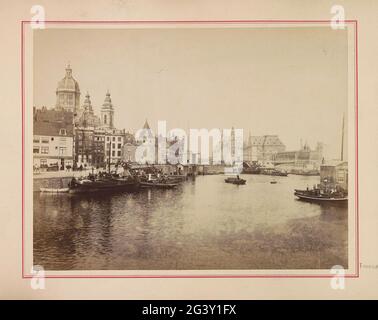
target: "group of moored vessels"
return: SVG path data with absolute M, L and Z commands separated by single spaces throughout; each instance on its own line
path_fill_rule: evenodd
M 339 186 L 328 186 L 324 184 L 315 186 L 311 189 L 307 187 L 306 190 L 294 189 L 294 195 L 300 200 L 311 202 L 320 203 L 324 203 L 347 204 L 348 200 L 348 192 Z M 246 180 L 240 178 L 238 174 L 236 177 L 230 177 L 225 179 L 225 182 L 228 183 L 238 185 L 246 185 Z M 277 184 L 277 180 L 272 180 L 269 184 Z
M 44 193 L 86 193 L 112 191 L 135 191 L 141 188 L 149 188 L 170 189 L 179 185 L 181 181 L 185 180 L 183 175 L 167 175 L 156 172 L 155 174 L 135 171 L 137 172 L 130 172 L 126 175 L 121 175 L 116 173 L 104 172 L 100 172 L 97 174 L 92 173 L 85 177 L 75 178 L 74 176 L 68 184 L 68 187 L 60 188 L 40 188 L 40 191 Z

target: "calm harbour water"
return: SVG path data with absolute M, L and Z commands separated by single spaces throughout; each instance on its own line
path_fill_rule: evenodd
M 298 201 L 293 194 L 294 188 L 307 188 L 318 182 L 319 178 L 290 175 L 286 177 L 274 177 L 278 184 L 269 184 L 273 177 L 261 175 L 241 175 L 247 182 L 246 186 L 238 186 L 224 183 L 224 175 L 198 176 L 194 181 L 188 181 L 172 190 L 143 190 L 133 193 L 78 195 L 63 194 L 57 195 L 34 194 L 34 228 L 33 232 L 34 254 L 34 264 L 41 265 L 47 270 L 149 270 L 232 269 L 327 269 L 335 265 L 348 266 L 347 253 L 347 208 L 326 206 Z

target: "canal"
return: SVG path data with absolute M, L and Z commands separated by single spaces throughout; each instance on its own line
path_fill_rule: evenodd
M 133 193 L 78 195 L 62 194 L 56 195 L 34 193 L 33 238 L 33 264 L 42 266 L 47 270 L 163 270 L 276 269 L 328 269 L 337 264 L 348 268 L 347 254 L 348 244 L 347 208 L 320 205 L 298 201 L 293 194 L 293 189 L 311 187 L 319 181 L 319 177 L 310 177 L 290 175 L 286 177 L 274 177 L 278 184 L 269 184 L 273 177 L 262 175 L 241 175 L 248 183 L 243 186 L 226 184 L 222 175 L 199 176 L 171 190 L 143 190 Z

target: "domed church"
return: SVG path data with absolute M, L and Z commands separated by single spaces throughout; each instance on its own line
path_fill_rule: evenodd
M 66 110 L 67 111 L 76 112 L 80 105 L 80 90 L 78 82 L 72 77 L 72 70 L 69 64 L 66 68 L 66 74 L 64 78 L 58 82 L 56 93 L 56 109 Z

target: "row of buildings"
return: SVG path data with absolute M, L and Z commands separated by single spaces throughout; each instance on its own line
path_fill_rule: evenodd
M 34 108 L 33 144 L 34 168 L 46 168 L 53 167 L 59 169 L 94 166 L 101 167 L 108 163 L 117 163 L 121 161 L 134 162 L 136 149 L 141 141 L 136 141 L 133 134 L 122 129 L 115 128 L 114 121 L 115 112 L 110 93 L 106 94 L 98 117 L 94 112 L 89 93 L 86 93 L 84 101 L 81 105 L 81 94 L 79 84 L 73 77 L 71 68 L 68 64 L 63 80 L 59 81 L 56 90 L 56 105 L 52 108 Z M 306 145 L 298 151 L 287 151 L 285 146 L 277 135 L 253 136 L 249 135 L 248 140 L 243 145 L 243 153 L 242 158 L 235 161 L 241 161 L 279 164 L 283 165 L 288 164 L 303 165 L 311 163 L 319 165 L 322 158 L 322 147 L 319 143 L 316 150 L 312 150 Z M 197 163 L 201 161 L 199 154 L 187 154 L 188 162 Z M 167 152 L 157 149 L 158 136 L 156 142 L 155 159 L 151 161 L 157 163 L 161 152 Z M 232 130 L 231 138 L 232 150 L 234 150 L 235 142 L 234 130 Z M 142 129 L 150 129 L 147 120 Z M 177 141 L 166 142 L 168 147 Z M 209 154 L 210 165 L 214 159 Z M 218 147 L 223 150 L 223 143 Z

